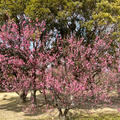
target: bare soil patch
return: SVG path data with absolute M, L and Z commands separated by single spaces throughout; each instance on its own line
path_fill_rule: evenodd
M 38 113 L 32 114 L 27 114 L 23 112 L 23 106 L 27 105 L 29 102 L 29 100 L 28 99 L 28 103 L 25 104 L 21 103 L 21 102 L 18 95 L 17 94 L 12 92 L 13 93 L 0 92 L 0 120 L 57 120 L 58 112 L 56 109 L 52 109 L 46 110 L 46 107 L 45 107 L 43 98 L 39 93 L 37 97 L 39 102 L 39 108 L 37 112 Z M 90 120 L 95 120 L 94 118 L 101 116 L 107 115 L 118 116 L 118 118 L 114 120 L 120 120 L 120 112 L 119 114 L 118 110 L 120 107 L 120 100 L 117 96 L 113 96 L 113 103 L 115 104 L 104 106 L 102 106 L 102 105 L 97 108 L 93 108 L 89 109 L 90 108 L 82 109 L 78 109 L 70 110 L 69 115 L 71 118 L 71 120 L 73 119 L 76 120 L 82 119 L 83 120 L 89 120 L 88 118 L 92 117 Z M 108 119 L 103 119 L 105 120 L 107 120 Z M 103 120 L 102 119 L 98 119 L 101 120 Z M 29 94 L 28 97 L 29 98 Z M 96 120 L 98 120 L 97 118 Z M 110 120 L 109 118 L 108 120 Z M 113 120 L 112 118 L 111 120 Z

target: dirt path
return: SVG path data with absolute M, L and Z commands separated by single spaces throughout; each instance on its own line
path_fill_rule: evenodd
M 19 96 L 15 93 L 6 93 L 2 92 L 4 93 L 0 93 L 0 120 L 54 120 L 52 119 L 58 115 L 58 114 L 57 110 L 50 110 L 46 112 L 47 111 L 42 111 L 42 109 L 38 110 L 40 111 L 34 115 L 28 115 L 23 112 L 22 113 L 23 103 L 22 105 L 19 99 Z M 115 101 L 115 105 L 113 105 L 110 107 L 106 107 L 97 109 L 85 110 L 71 110 L 70 112 L 74 114 L 74 113 L 77 114 L 81 113 L 87 116 L 90 115 L 97 116 L 101 114 L 120 114 L 117 109 L 120 107 L 120 104 Z
M 22 105 L 19 99 L 19 96 L 15 93 L 0 93 L 0 120 L 37 120 L 35 119 L 39 120 L 43 120 L 43 119 L 47 120 L 49 116 L 49 114 L 53 116 L 57 113 L 55 111 L 52 115 L 50 112 L 51 111 L 45 112 L 41 112 L 41 115 L 40 113 L 33 115 L 28 115 L 23 112 L 22 113 L 23 109 L 22 111 L 23 107 L 22 108 L 23 104 Z

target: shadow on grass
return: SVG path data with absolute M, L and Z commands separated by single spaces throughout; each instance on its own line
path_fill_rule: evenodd
M 71 117 L 69 120 L 120 120 L 120 116 L 110 114 L 106 115 L 106 114 L 103 116 L 94 117 L 90 116 L 84 116 L 80 115 Z
M 110 114 L 105 113 L 95 114 L 97 115 L 93 114 L 89 115 L 91 114 L 84 114 L 84 112 L 77 113 L 73 113 L 69 112 L 69 114 L 67 120 L 120 120 L 120 114 L 114 113 L 108 113 Z
M 3 99 L 5 103 L 1 105 L 0 104 L 0 109 L 5 109 L 3 110 L 12 111 L 19 112 L 23 109 L 22 108 L 21 106 L 23 105 L 19 103 L 17 99 L 19 98 L 17 97 L 13 97 L 8 99 L 4 97 Z M 7 102 L 7 103 L 6 104 L 6 102 Z
M 112 109 L 120 109 L 120 97 L 116 96 L 112 96 L 111 98 L 110 96 L 110 102 L 105 102 L 101 101 L 97 104 L 95 104 L 89 101 L 86 101 L 82 106 L 82 104 L 76 107 L 79 109 L 85 109 L 90 110 L 91 108 L 96 109 L 102 108 L 100 109 L 107 107 L 111 108 Z
M 22 103 L 20 100 L 19 96 L 17 96 L 17 93 L 15 97 L 7 98 L 8 95 L 4 95 L 2 101 L 1 99 L 2 104 L 0 104 L 0 108 L 1 110 L 12 111 L 17 112 L 21 112 L 24 111 L 22 112 L 27 111 L 24 109 L 29 109 L 30 105 L 31 104 L 29 99 L 27 97 L 27 102 L 26 103 Z M 34 116 L 39 115 L 44 113 L 43 109 L 45 109 L 45 103 L 42 95 L 37 95 L 37 102 L 38 100 L 37 106 L 38 106 L 36 110 L 38 111 L 34 113 L 34 114 L 26 112 L 23 114 L 26 116 Z
M 6 94 L 5 96 L 4 94 L 3 100 L 2 100 L 4 104 L 0 104 L 0 109 L 3 110 L 10 111 L 19 112 L 23 111 L 23 108 L 28 107 L 29 109 L 30 103 L 29 99 L 27 99 L 27 102 L 23 104 L 23 103 L 20 102 L 19 97 L 19 95 L 18 97 L 16 93 L 16 97 L 14 96 L 10 98 L 7 98 Z M 115 114 L 109 114 L 101 113 L 97 115 L 99 116 L 91 116 L 89 113 L 88 115 L 78 112 L 80 113 L 73 113 L 69 112 L 68 117 L 69 115 L 69 120 L 120 120 L 120 116 L 119 116 Z M 38 111 L 33 114 L 29 113 L 25 113 L 24 116 L 35 116 L 40 115 L 45 113 L 45 103 L 44 98 L 42 94 L 38 94 L 40 95 L 37 95 L 38 106 L 37 110 Z M 116 97 L 112 97 L 112 105 L 108 104 L 106 106 L 110 107 L 108 108 L 112 108 L 116 109 L 120 108 L 120 98 L 119 98 L 115 96 Z M 86 109 L 90 110 L 91 108 L 91 102 L 90 104 L 89 102 L 84 105 L 79 105 L 77 109 Z M 103 103 L 99 104 L 99 105 L 95 107 L 95 109 L 99 108 L 103 108 L 104 104 L 105 103 Z M 74 110 L 75 112 L 75 109 Z

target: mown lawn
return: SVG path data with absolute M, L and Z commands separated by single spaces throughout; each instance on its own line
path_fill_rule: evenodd
M 39 102 L 39 106 L 40 106 L 38 110 L 35 114 L 31 114 L 25 113 L 22 111 L 26 109 L 22 106 L 29 106 L 29 104 L 22 104 L 20 100 L 18 95 L 15 93 L 6 93 L 2 92 L 1 94 L 0 92 L 0 120 L 58 120 L 58 111 L 56 109 L 52 109 L 46 110 L 46 108 L 43 104 L 42 96 L 38 95 Z M 115 100 L 115 104 L 108 107 L 108 106 L 105 107 L 101 106 L 100 108 L 92 109 L 75 109 L 70 111 L 68 115 L 69 120 L 120 120 L 120 114 L 117 109 L 119 109 L 120 108 L 120 104 L 119 102 L 120 100 Z

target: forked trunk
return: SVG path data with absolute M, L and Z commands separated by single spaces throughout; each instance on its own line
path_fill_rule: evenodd
M 20 99 L 22 102 L 23 103 L 27 102 L 26 101 L 27 94 L 26 94 L 25 90 L 21 90 L 23 91 L 16 92 L 20 97 Z
M 67 120 L 67 114 L 69 110 L 70 109 L 65 109 L 63 112 L 62 109 L 58 109 L 59 111 L 59 119 L 62 120 Z

